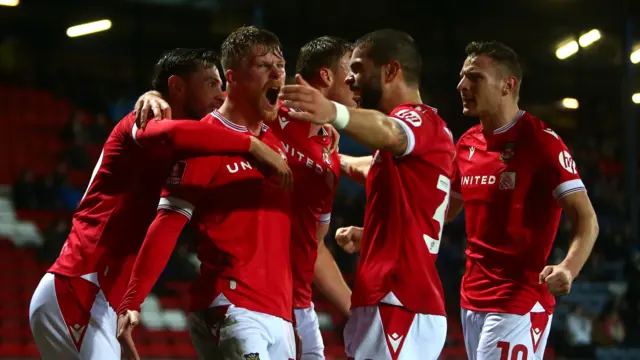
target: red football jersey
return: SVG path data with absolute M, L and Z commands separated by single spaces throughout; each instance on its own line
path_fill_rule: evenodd
M 409 136 L 406 153 L 398 157 L 387 151 L 376 151 L 368 175 L 366 185 L 366 202 L 364 230 L 352 299 L 352 307 L 375 305 L 382 301 L 396 305 L 401 305 L 416 313 L 445 315 L 443 290 L 435 264 L 449 199 L 450 180 L 454 173 L 454 147 L 451 133 L 433 108 L 426 105 L 408 103 L 396 107 L 389 116 L 400 124 Z
M 338 184 L 340 172 L 339 156 L 337 152 L 330 153 L 328 149 L 331 141 L 328 133 L 322 127 L 319 134 L 310 134 L 310 123 L 291 119 L 288 115 L 288 111 L 296 111 L 283 107 L 279 110 L 278 121 L 272 128 L 274 132 L 282 142 L 294 177 L 294 189 L 292 199 L 291 226 L 291 258 L 293 278 L 293 304 L 295 308 L 307 308 L 311 307 L 312 285 L 314 277 L 314 268 L 317 257 L 318 241 L 316 233 L 319 223 L 329 223 L 335 190 Z
M 92 174 L 88 188 L 73 217 L 71 231 L 58 258 L 49 271 L 55 274 L 70 276 L 82 276 L 99 285 L 112 306 L 117 309 L 128 284 L 130 272 L 146 232 L 155 215 L 160 192 L 174 161 L 173 156 L 181 157 L 203 153 L 214 153 L 217 148 L 221 151 L 247 152 L 250 143 L 242 138 L 229 138 L 230 131 L 220 131 L 217 127 L 205 126 L 196 121 L 151 121 L 145 130 L 139 130 L 135 124 L 135 113 L 130 113 L 119 122 L 109 136 Z M 212 142 L 211 136 L 225 139 Z
M 276 316 L 292 321 L 292 283 L 289 251 L 291 222 L 289 218 L 290 204 L 290 194 L 280 186 L 278 177 L 268 168 L 263 168 L 250 156 L 212 156 L 191 159 L 176 164 L 164 190 L 158 208 L 178 212 L 190 218 L 196 229 L 198 238 L 198 257 L 201 262 L 200 276 L 192 288 L 192 310 L 201 310 L 212 306 L 225 305 L 231 303 L 239 307 Z M 215 111 L 203 120 L 251 136 L 246 127 L 235 124 Z M 259 138 L 266 144 L 280 151 L 285 157 L 280 141 L 267 126 L 263 125 Z
M 88 188 L 73 217 L 71 231 L 58 258 L 49 271 L 56 274 L 71 276 L 92 276 L 92 281 L 97 281 L 113 307 L 117 308 L 128 282 L 130 270 L 148 227 L 155 216 L 155 209 L 163 183 L 171 167 L 172 162 L 170 157 L 151 153 L 138 145 L 134 139 L 135 125 L 135 115 L 131 113 L 117 124 L 108 138 L 92 174 Z
M 553 311 L 555 300 L 545 284 L 539 285 L 539 274 L 546 264 L 558 226 L 562 209 L 556 201 L 569 193 L 585 190 L 569 151 L 558 135 L 541 121 L 522 110 L 512 122 L 486 136 L 480 124 L 473 127 L 458 140 L 456 163 L 458 170 L 453 184 L 452 196 L 461 198 L 464 203 L 468 241 L 466 269 L 461 288 L 461 307 L 476 311 L 527 314 L 538 301 L 549 312 Z

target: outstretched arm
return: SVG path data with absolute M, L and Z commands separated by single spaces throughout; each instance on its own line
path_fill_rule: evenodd
M 287 85 L 282 88 L 280 98 L 289 102 L 290 107 L 302 110 L 289 114 L 295 118 L 319 124 L 331 123 L 336 129 L 345 131 L 356 141 L 372 149 L 389 151 L 397 155 L 405 155 L 410 147 L 410 138 L 407 132 L 411 131 L 405 123 L 398 119 L 391 118 L 385 114 L 375 110 L 357 109 L 349 109 L 342 105 L 333 102 L 327 99 L 317 90 L 308 85 L 298 74 L 296 80 L 298 85 Z
M 132 131 L 132 137 L 139 145 L 145 148 L 176 152 L 185 157 L 202 156 L 226 153 L 245 153 L 250 151 L 252 146 L 251 137 L 203 122 L 190 120 L 163 120 L 161 121 L 150 121 L 145 129 L 140 129 L 134 124 Z

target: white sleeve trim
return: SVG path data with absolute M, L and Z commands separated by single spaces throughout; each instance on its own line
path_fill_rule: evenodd
M 408 140 L 407 147 L 404 153 L 397 157 L 403 157 L 408 155 L 411 154 L 414 149 L 415 145 L 415 136 L 412 130 L 403 120 L 393 117 L 388 117 L 391 119 L 395 121 L 400 124 L 402 128 L 405 132 L 407 136 Z
M 158 209 L 163 209 L 179 213 L 186 217 L 190 220 L 192 216 L 193 212 L 195 208 L 192 204 L 184 200 L 172 197 L 162 197 L 159 202 Z
M 132 133 L 131 134 L 133 139 L 136 144 L 140 146 L 140 145 L 137 140 L 137 132 L 139 128 L 138 127 L 136 123 L 134 121 L 132 129 Z
M 462 200 L 462 195 L 459 193 L 454 191 L 450 191 L 450 196 L 453 198 L 460 200 Z
M 321 214 L 319 217 L 319 223 L 323 224 L 327 224 L 330 223 L 331 215 L 331 213 L 327 213 L 325 214 Z
M 566 181 L 560 184 L 553 190 L 552 194 L 555 199 L 559 200 L 565 196 L 575 192 L 586 191 L 586 189 L 581 179 L 576 179 L 572 180 Z

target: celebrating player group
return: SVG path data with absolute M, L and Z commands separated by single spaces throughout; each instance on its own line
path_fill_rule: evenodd
M 346 356 L 356 360 L 437 359 L 445 344 L 447 329 L 444 293 L 435 264 L 444 225 L 465 208 L 468 247 L 461 289 L 461 320 L 469 360 L 542 359 L 549 334 L 556 296 L 566 295 L 588 257 L 598 234 L 597 219 L 568 148 L 551 128 L 517 106 L 522 74 L 515 52 L 499 42 L 473 42 L 467 46 L 458 84 L 464 114 L 481 120 L 454 143 L 453 135 L 434 107 L 422 103 L 419 91 L 422 65 L 420 52 L 411 36 L 396 30 L 381 30 L 366 34 L 353 43 L 327 36 L 312 40 L 301 48 L 296 64 L 295 84 L 285 85 L 285 62 L 277 36 L 256 27 L 241 27 L 223 42 L 219 57 L 203 49 L 174 49 L 158 60 L 151 91 L 141 96 L 134 110 L 120 121 L 106 142 L 81 203 L 73 217 L 73 227 L 59 257 L 32 294 L 29 323 L 43 359 L 121 359 L 139 359 L 131 331 L 140 321 L 140 306 L 165 267 L 183 228 L 190 222 L 197 234 L 200 273 L 192 288 L 188 327 L 199 359 L 324 360 L 324 347 L 311 297 L 312 283 L 349 319 L 344 331 Z M 335 238 L 345 251 L 360 253 L 352 294 L 323 240 L 328 231 L 334 195 L 341 174 L 366 185 L 365 226 L 338 228 Z M 572 240 L 566 257 L 560 264 L 546 265 L 562 211 L 572 223 Z M 373 150 L 373 156 L 351 157 L 337 153 L 338 131 Z M 226 93 L 222 92 L 222 71 L 226 80 Z

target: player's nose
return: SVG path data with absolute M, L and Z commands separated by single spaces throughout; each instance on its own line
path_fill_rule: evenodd
M 269 74 L 271 79 L 277 79 L 281 77 L 285 74 L 285 72 L 284 68 L 281 68 L 277 66 L 272 66 Z
M 347 84 L 353 92 L 352 86 L 355 82 L 355 78 L 353 73 L 349 73 L 345 79 L 345 84 Z
M 469 90 L 468 89 L 468 83 L 464 78 L 462 79 L 461 79 L 457 86 L 457 90 L 461 92 Z

